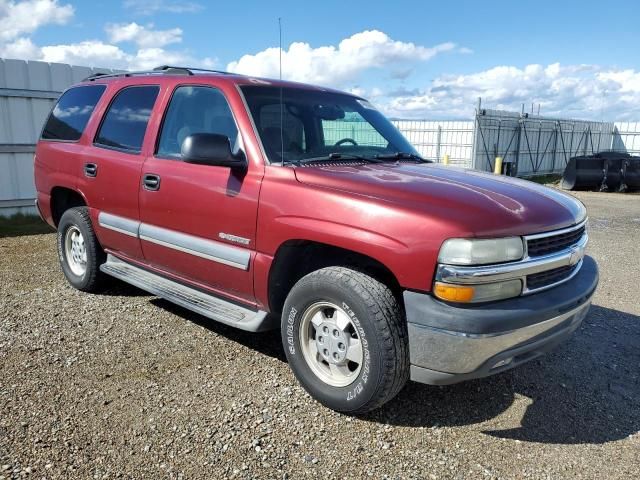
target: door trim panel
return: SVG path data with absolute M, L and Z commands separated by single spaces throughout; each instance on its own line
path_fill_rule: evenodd
M 98 221 L 100 226 L 123 234 L 202 258 L 243 270 L 248 270 L 251 254 L 249 250 L 215 241 L 182 233 L 129 219 L 101 211 L 98 216 Z

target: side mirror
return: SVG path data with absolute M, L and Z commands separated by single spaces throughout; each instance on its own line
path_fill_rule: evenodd
M 184 162 L 205 165 L 229 167 L 233 169 L 244 169 L 247 165 L 246 159 L 242 151 L 234 155 L 231 149 L 230 139 L 225 135 L 210 133 L 198 133 L 187 136 L 184 140 L 181 147 L 181 156 Z

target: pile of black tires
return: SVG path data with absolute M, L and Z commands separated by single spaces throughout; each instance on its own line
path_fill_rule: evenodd
M 640 157 L 635 157 L 625 153 L 609 152 L 601 152 L 593 155 L 574 157 L 570 159 L 564 172 L 561 184 L 562 188 L 569 190 L 593 190 L 619 192 L 635 191 L 640 190 Z

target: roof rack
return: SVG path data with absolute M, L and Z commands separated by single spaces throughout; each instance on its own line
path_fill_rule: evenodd
M 230 74 L 230 72 L 218 70 L 199 68 L 187 67 L 164 65 L 152 69 L 155 71 L 162 71 L 163 73 L 170 74 L 185 72 L 184 74 L 191 75 L 195 74 L 192 72 L 204 72 L 222 74 Z
M 117 73 L 107 74 L 109 73 L 95 73 L 85 78 L 83 81 L 93 81 L 99 79 L 107 78 L 126 77 L 146 75 L 186 75 L 190 76 L 194 75 L 194 72 L 204 72 L 222 74 L 229 74 L 229 72 L 224 71 L 199 68 L 182 67 L 178 66 L 162 65 L 151 70 L 135 71 L 128 71 Z

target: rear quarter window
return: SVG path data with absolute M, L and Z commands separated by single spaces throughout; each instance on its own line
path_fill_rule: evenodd
M 75 141 L 79 140 L 97 104 L 106 88 L 105 84 L 74 87 L 66 91 L 59 99 L 49 116 L 42 132 L 41 138 L 47 140 Z

